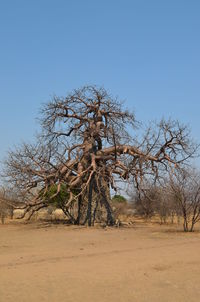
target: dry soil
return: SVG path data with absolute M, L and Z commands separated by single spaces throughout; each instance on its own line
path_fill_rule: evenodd
M 130 228 L 90 228 L 92 229 L 65 226 L 61 225 L 48 227 L 43 224 L 18 225 L 11 224 L 0 226 L 0 302 L 40 302 L 44 301 L 53 302 L 94 302 L 114 301 L 125 302 L 169 302 L 200 301 L 200 233 L 186 234 L 175 231 L 171 228 L 152 225 L 137 225 Z

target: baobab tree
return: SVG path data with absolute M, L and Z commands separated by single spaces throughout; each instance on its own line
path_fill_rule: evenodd
M 10 152 L 5 164 L 5 174 L 10 184 L 19 188 L 23 195 L 25 206 L 25 213 L 31 217 L 33 213 L 55 202 L 60 207 L 73 223 L 93 225 L 100 212 L 100 219 L 105 219 L 107 224 L 112 226 L 115 222 L 110 201 L 110 188 L 116 190 L 116 178 L 127 180 L 132 176 L 136 184 L 147 174 L 157 175 L 162 168 L 166 169 L 170 165 L 176 166 L 190 157 L 194 154 L 196 147 L 191 143 L 188 129 L 177 122 L 168 121 L 159 123 L 157 131 L 151 128 L 147 130 L 142 141 L 137 141 L 134 135 L 137 125 L 134 114 L 127 110 L 124 110 L 121 102 L 109 95 L 105 89 L 88 86 L 74 91 L 63 98 L 55 97 L 48 103 L 43 106 L 40 118 L 42 134 L 38 137 L 36 144 L 23 144 L 20 148 Z

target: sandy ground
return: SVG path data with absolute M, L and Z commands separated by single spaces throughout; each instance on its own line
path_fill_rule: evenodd
M 186 234 L 170 231 L 167 227 L 151 226 L 137 226 L 130 228 L 94 229 L 60 226 L 45 227 L 38 224 L 32 225 L 6 225 L 0 226 L 0 302 L 39 302 L 46 301 L 50 302 L 57 301 L 73 302 L 94 301 L 98 302 L 110 301 L 137 302 L 150 301 L 169 302 L 200 301 L 200 233 Z

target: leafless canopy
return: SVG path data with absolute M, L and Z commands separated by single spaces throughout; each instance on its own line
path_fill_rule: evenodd
M 162 120 L 157 129 L 149 128 L 140 142 L 134 137 L 136 123 L 134 114 L 127 110 L 123 110 L 123 105 L 116 99 L 109 95 L 105 89 L 88 86 L 74 91 L 65 98 L 54 97 L 52 101 L 43 106 L 40 119 L 42 127 L 42 133 L 34 145 L 23 144 L 19 149 L 9 153 L 6 163 L 5 173 L 10 183 L 19 188 L 23 194 L 26 209 L 25 213 L 29 213 L 29 217 L 36 211 L 47 206 L 52 202 L 59 199 L 59 205 L 74 223 L 84 223 L 93 224 L 97 216 L 98 211 L 102 211 L 102 220 L 105 213 L 107 222 L 110 226 L 114 224 L 109 192 L 110 187 L 116 190 L 115 177 L 127 180 L 132 176 L 137 184 L 146 174 L 157 175 L 162 166 L 165 170 L 170 165 L 176 166 L 192 156 L 196 150 L 196 146 L 191 143 L 188 129 L 177 122 Z
M 183 225 L 184 231 L 188 232 L 188 231 L 192 232 L 196 223 L 200 220 L 200 174 L 195 169 L 189 168 L 191 169 L 176 169 L 175 171 L 171 171 L 170 176 L 170 192 L 173 198 L 174 202 L 178 206 L 181 211 L 183 219 Z

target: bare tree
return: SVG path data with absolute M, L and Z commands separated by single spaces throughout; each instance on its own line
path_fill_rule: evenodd
M 6 217 L 13 218 L 13 214 L 14 206 L 15 203 L 11 197 L 5 189 L 5 188 L 2 187 L 0 190 L 0 213 L 1 223 L 4 224 L 5 220 Z
M 106 92 L 103 88 L 98 89 L 94 86 L 88 86 L 77 90 L 63 98 L 54 97 L 52 101 L 43 106 L 40 120 L 42 128 L 42 133 L 35 145 L 24 144 L 21 148 L 10 152 L 6 162 L 5 174 L 10 183 L 14 186 L 20 188 L 25 207 L 25 215 L 29 212 L 29 219 L 34 212 L 56 201 L 73 223 L 93 225 L 100 211 L 102 220 L 105 216 L 107 225 L 111 225 L 115 223 L 110 202 L 110 187 L 117 191 L 116 178 L 126 180 L 133 177 L 137 186 L 145 175 L 158 175 L 159 170 L 166 169 L 170 165 L 176 166 L 190 157 L 194 154 L 196 147 L 191 143 L 189 130 L 177 122 L 163 121 L 157 126 L 157 132 L 151 128 L 147 130 L 142 141 L 138 142 L 133 135 L 136 130 L 136 122 L 134 114 L 127 110 L 123 110 L 123 105 Z M 132 135 L 127 131 L 131 129 Z
M 166 223 L 168 218 L 171 214 L 173 209 L 172 210 L 171 196 L 169 196 L 168 190 L 166 186 L 166 182 L 164 185 L 158 182 L 153 182 L 147 181 L 143 182 L 139 184 L 139 189 L 134 192 L 136 193 L 132 196 L 131 201 L 132 202 L 137 214 L 147 219 L 158 216 L 161 224 Z
M 192 232 L 196 223 L 200 220 L 200 174 L 193 169 L 177 169 L 170 174 L 170 184 L 171 192 L 174 202 L 177 206 L 181 212 L 183 219 L 183 227 L 185 232 Z
M 133 191 L 130 195 L 130 202 L 132 203 L 137 215 L 141 216 L 142 217 L 147 220 L 151 219 L 156 213 L 157 207 L 157 201 L 159 198 L 158 190 L 157 189 L 154 185 L 148 186 L 143 184 L 142 190 L 140 186 L 140 190 L 133 190 Z

